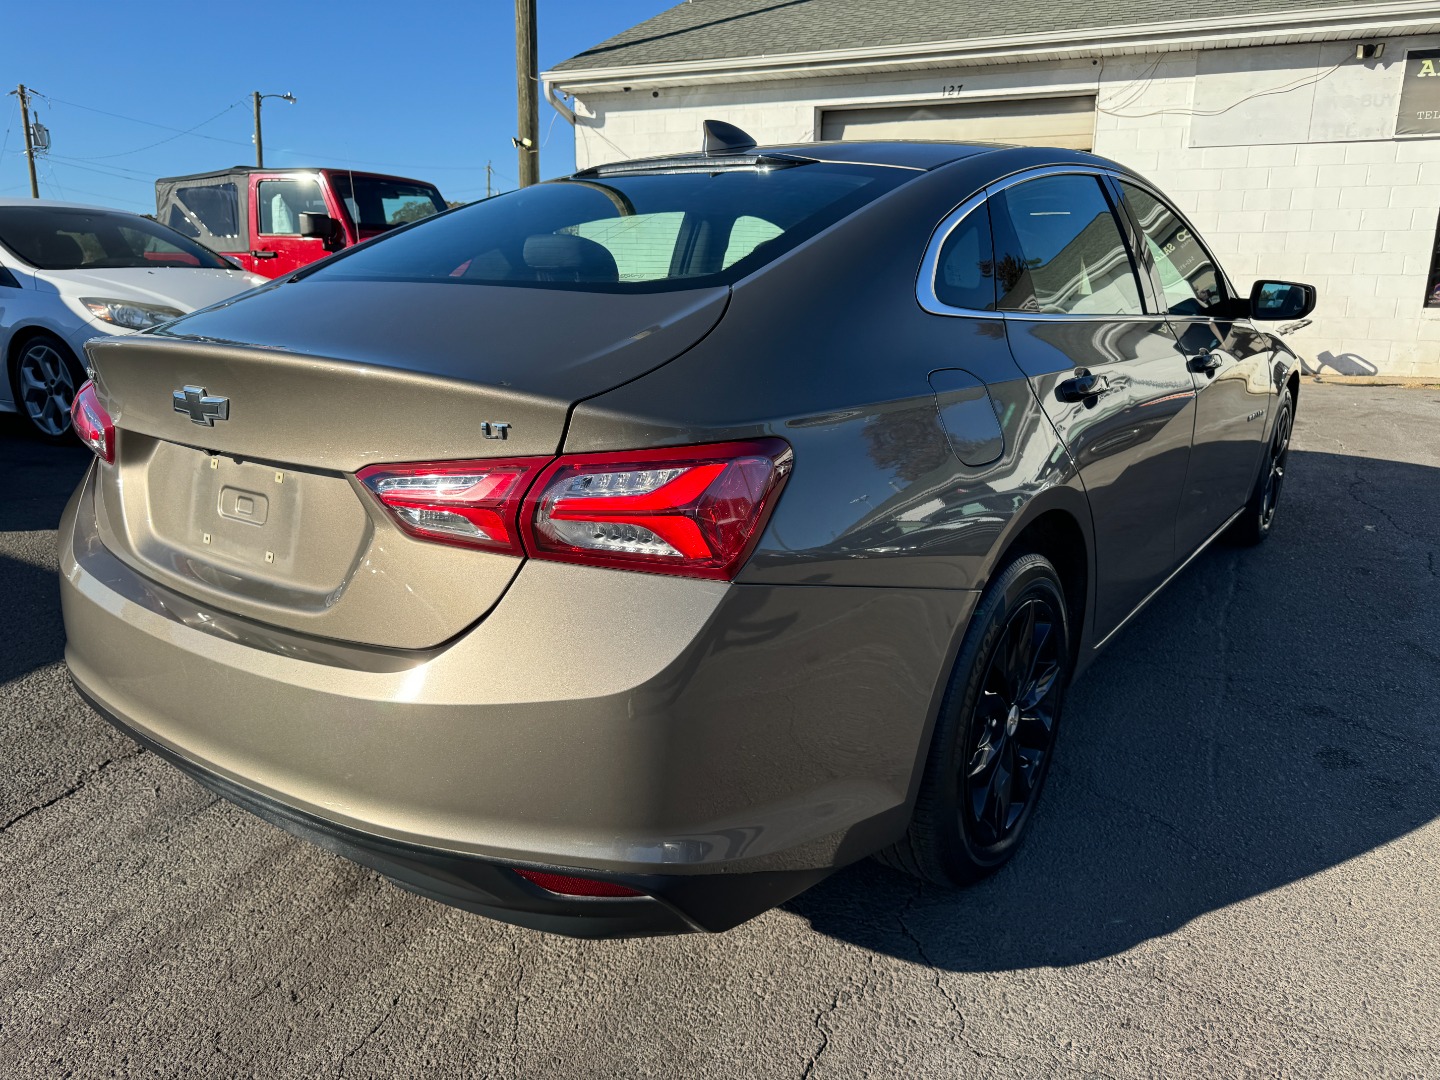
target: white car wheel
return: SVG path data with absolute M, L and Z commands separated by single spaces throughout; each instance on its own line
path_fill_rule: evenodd
M 40 434 L 52 438 L 58 438 L 70 431 L 72 403 L 82 380 L 77 365 L 63 345 L 48 336 L 38 336 L 23 345 L 16 360 L 14 372 L 14 387 L 18 409 Z

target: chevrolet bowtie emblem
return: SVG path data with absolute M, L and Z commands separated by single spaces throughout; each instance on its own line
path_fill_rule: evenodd
M 215 420 L 229 420 L 229 399 L 224 397 L 207 396 L 206 388 L 189 385 L 173 392 L 173 410 L 187 415 L 193 423 L 214 427 Z

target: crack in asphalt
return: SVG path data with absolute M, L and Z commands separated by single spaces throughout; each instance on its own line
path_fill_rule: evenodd
M 512 998 L 513 1006 L 511 1020 L 511 1064 L 514 1069 L 519 1070 L 521 1062 L 521 1044 L 520 1039 L 522 998 L 521 993 L 527 974 L 525 959 L 518 938 L 512 935 L 509 939 L 510 949 L 515 961 L 516 975 Z
M 820 1044 L 807 1061 L 801 1074 L 801 1080 L 809 1080 L 820 1058 L 828 1048 L 830 1043 L 830 1035 L 821 1022 L 824 1017 L 833 1013 L 839 1007 L 840 999 L 844 992 L 843 988 L 837 989 L 829 1005 L 816 1014 L 813 1023 L 821 1038 Z
M 0 835 L 30 817 L 63 801 L 76 794 L 111 766 L 137 757 L 144 753 L 144 749 L 138 749 L 133 753 L 107 759 L 93 770 L 83 776 L 73 785 L 52 798 L 31 807 L 0 825 Z
M 946 1000 L 960 1024 L 959 1037 L 963 1038 L 966 1030 L 966 1021 L 958 1003 L 943 983 L 939 966 L 933 961 L 919 936 L 910 928 L 905 918 L 915 906 L 923 892 L 923 886 L 918 886 L 905 906 L 897 915 L 897 921 L 901 929 L 913 944 L 922 962 L 931 971 L 933 985 Z
M 847 994 L 847 987 L 840 987 L 835 992 L 829 1004 L 817 1012 L 813 1020 L 813 1025 L 820 1034 L 821 1040 L 819 1045 L 806 1062 L 801 1075 L 801 1080 L 810 1080 L 821 1057 L 830 1047 L 831 1033 L 821 1022 L 825 1017 L 833 1015 L 840 1007 Z M 853 1006 L 861 1001 L 872 984 L 875 973 L 877 956 L 872 951 L 867 957 L 867 964 L 865 973 L 856 986 L 848 989 L 849 998 L 843 1002 L 848 1006 Z
M 394 1013 L 398 1005 L 401 995 L 395 994 L 385 1011 L 362 1039 L 349 1051 L 345 1054 L 340 1063 L 336 1074 L 337 1078 L 344 1077 L 346 1064 L 351 1059 L 374 1037 Z
M 1440 577 L 1436 570 L 1435 551 L 1429 546 L 1432 538 L 1420 535 L 1397 522 L 1388 510 L 1361 497 L 1355 489 L 1366 486 L 1366 482 L 1356 470 L 1352 475 L 1353 479 L 1347 490 L 1352 499 L 1378 514 L 1393 528 L 1403 535 L 1425 547 L 1427 554 L 1427 567 L 1431 575 Z

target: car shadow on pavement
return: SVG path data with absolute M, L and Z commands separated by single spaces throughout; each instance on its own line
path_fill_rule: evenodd
M 55 529 L 65 505 L 93 456 L 80 444 L 52 446 L 28 435 L 19 416 L 0 414 L 0 475 L 4 476 L 5 496 L 0 501 L 0 600 L 4 605 L 0 633 L 0 685 L 63 657 L 64 634 L 60 616 L 58 587 L 53 567 L 53 538 L 48 531 Z
M 4 477 L 5 495 L 0 501 L 0 533 L 48 530 L 56 528 L 62 511 L 93 457 L 90 451 L 76 440 L 58 445 L 43 442 L 27 433 L 25 421 L 13 414 L 0 414 L 0 474 Z
M 1077 964 L 1119 953 L 1206 914 L 1318 873 L 1393 841 L 1440 816 L 1440 740 L 1436 724 L 1440 682 L 1440 469 L 1392 461 L 1295 451 L 1275 535 L 1257 550 L 1218 546 L 1195 561 L 1105 653 L 1069 696 L 1053 772 L 1025 849 L 995 877 L 962 892 L 924 885 L 866 860 L 785 905 L 821 932 L 871 949 L 952 970 L 995 970 Z
M 6 626 L 0 633 L 0 686 L 63 658 L 65 638 L 60 612 L 58 583 L 54 571 L 0 553 L 0 596 L 4 596 L 9 613 L 5 618 Z

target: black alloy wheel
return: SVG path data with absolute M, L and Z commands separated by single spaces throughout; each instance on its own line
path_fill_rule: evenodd
M 11 379 L 17 411 L 26 418 L 33 432 L 48 441 L 59 442 L 67 439 L 71 431 L 71 410 L 75 396 L 84 380 L 83 370 L 71 352 L 61 341 L 48 334 L 36 334 L 24 342 L 13 356 Z
M 1277 513 L 1279 501 L 1288 469 L 1288 456 L 1293 429 L 1294 405 L 1291 390 L 1287 387 L 1279 397 L 1275 420 L 1250 500 L 1230 530 L 1227 538 L 1237 544 L 1248 546 L 1259 544 L 1269 535 Z
M 1293 421 L 1288 391 L 1283 398 L 1268 451 L 1267 467 L 1264 479 L 1261 503 L 1259 508 L 1262 530 L 1268 531 L 1273 522 L 1285 476 Z
M 882 862 L 931 882 L 953 886 L 971 883 L 995 871 L 1012 856 L 1025 836 L 1053 756 L 1060 715 L 1072 665 L 1068 608 L 1059 576 L 1048 558 L 1026 553 L 1005 566 L 982 595 L 965 636 L 936 724 L 911 826 L 903 839 L 877 856 Z
M 962 757 L 957 781 L 961 786 L 959 805 L 960 823 L 977 854 L 993 852 L 1013 839 L 1037 792 L 1054 740 L 1060 691 L 1059 678 L 1065 664 L 1059 650 L 1064 619 L 1051 596 L 1038 589 L 1011 612 L 989 663 L 969 727 L 966 753 Z

